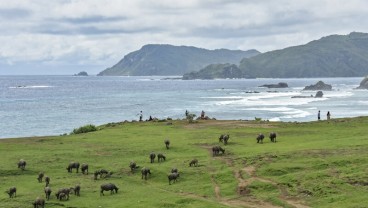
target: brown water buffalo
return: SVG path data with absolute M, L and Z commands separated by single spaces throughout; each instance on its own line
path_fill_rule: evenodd
M 115 190 L 115 193 L 118 193 L 118 189 L 119 189 L 115 184 L 109 183 L 108 184 L 104 184 L 100 186 L 100 196 L 105 194 L 102 192 L 106 191 L 110 191 L 110 194 L 113 194 Z

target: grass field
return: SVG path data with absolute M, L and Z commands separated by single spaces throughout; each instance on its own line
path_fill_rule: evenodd
M 162 122 L 137 122 L 123 123 L 101 126 L 99 131 L 83 134 L 63 136 L 10 139 L 0 140 L 0 186 L 2 190 L 0 197 L 0 207 L 13 208 L 32 207 L 32 203 L 37 196 L 45 197 L 43 191 L 45 183 L 37 183 L 38 172 L 42 171 L 51 178 L 50 186 L 53 191 L 51 199 L 46 202 L 46 207 L 106 208 L 123 207 L 253 207 L 261 208 L 266 207 L 367 207 L 368 181 L 368 138 L 367 133 L 368 117 L 359 117 L 317 122 L 297 123 L 242 121 L 201 121 L 191 124 L 186 121 L 171 121 L 172 125 Z M 77 184 L 81 185 L 81 197 L 71 195 L 69 201 L 58 201 L 54 194 L 59 188 L 71 187 Z M 89 175 L 78 173 L 67 173 L 66 166 L 72 161 L 89 164 Z M 114 183 L 120 188 L 117 194 L 105 192 L 105 196 L 100 196 L 100 186 L 104 183 Z M 93 172 L 102 168 L 113 171 L 112 177 L 93 180 Z M 149 155 L 151 151 L 165 154 L 167 160 L 161 163 L 150 163 Z M 180 177 L 176 183 L 169 185 L 167 175 L 174 166 L 179 169 Z M 225 154 L 213 157 L 211 147 L 219 144 L 225 148 Z M 147 181 L 141 179 L 140 168 L 149 167 L 152 173 Z M 220 134 L 229 134 L 230 138 L 227 147 L 217 141 Z M 17 186 L 17 198 L 10 198 L 4 191 L 13 186 Z M 132 159 L 141 167 L 132 174 L 128 166 Z M 268 138 L 269 132 L 278 132 L 277 142 L 272 144 Z M 24 171 L 17 168 L 17 162 L 21 159 L 27 160 L 27 165 Z M 257 144 L 255 137 L 262 132 L 266 137 L 263 144 Z M 196 157 L 199 162 L 199 167 L 189 167 L 189 161 Z M 171 148 L 167 150 L 164 143 L 165 138 L 170 138 Z

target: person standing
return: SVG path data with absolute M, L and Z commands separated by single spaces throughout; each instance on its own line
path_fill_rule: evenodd
M 327 113 L 327 120 L 330 120 L 330 117 L 331 115 L 329 111 Z
M 140 110 L 139 119 L 140 122 L 143 121 L 143 112 L 141 111 Z
M 320 119 L 320 109 L 318 112 L 318 122 Z

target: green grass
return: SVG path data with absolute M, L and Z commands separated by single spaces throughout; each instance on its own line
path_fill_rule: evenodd
M 168 125 L 164 122 L 142 122 L 111 124 L 100 126 L 101 130 L 84 134 L 54 137 L 43 137 L 11 139 L 0 140 L 0 185 L 2 194 L 0 194 L 0 207 L 30 207 L 34 199 L 38 196 L 44 197 L 43 189 L 44 183 L 37 183 L 37 175 L 41 171 L 51 178 L 52 197 L 45 207 L 209 207 L 265 207 L 273 205 L 275 207 L 294 207 L 298 204 L 311 207 L 365 207 L 368 188 L 368 139 L 366 135 L 366 129 L 368 125 L 368 117 L 315 122 L 297 123 L 242 121 L 202 121 L 190 124 L 186 121 L 172 121 L 173 125 Z M 72 195 L 69 201 L 57 201 L 54 194 L 60 188 L 73 186 L 79 183 L 82 187 L 80 198 Z M 230 134 L 230 139 L 224 155 L 212 157 L 211 147 L 218 144 L 219 134 Z M 89 164 L 90 175 L 85 175 L 67 172 L 66 167 L 72 160 Z M 146 181 L 141 179 L 140 169 L 132 174 L 128 166 L 132 159 L 141 167 L 149 167 L 152 173 Z M 99 195 L 99 185 L 110 182 L 114 183 L 120 188 L 118 193 L 111 195 L 107 191 L 103 197 Z M 262 144 L 256 144 L 256 135 L 261 132 L 266 135 L 271 131 L 278 132 L 277 143 L 270 143 L 267 136 Z M 166 162 L 150 164 L 148 155 L 152 151 L 165 154 L 167 158 Z M 93 180 L 93 171 L 103 168 L 113 172 L 113 177 Z M 167 175 L 174 166 L 179 169 L 180 177 L 176 183 L 169 185 Z M 4 191 L 11 186 L 17 186 L 17 197 L 10 199 Z M 26 170 L 22 171 L 16 167 L 19 159 L 25 159 L 27 163 Z M 188 162 L 195 157 L 199 160 L 199 167 L 189 167 Z M 171 148 L 167 150 L 164 143 L 165 138 L 170 138 Z M 239 188 L 247 191 L 242 193 L 238 192 Z

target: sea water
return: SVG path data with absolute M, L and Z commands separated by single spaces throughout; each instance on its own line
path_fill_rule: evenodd
M 320 109 L 322 119 L 326 119 L 326 113 L 330 110 L 332 118 L 364 116 L 368 116 L 368 90 L 354 90 L 363 78 L 319 78 L 297 79 L 230 79 L 208 80 L 184 80 L 161 77 L 104 77 L 90 76 L 86 77 L 72 76 L 0 76 L 0 138 L 37 136 L 70 133 L 73 129 L 86 124 L 93 124 L 98 125 L 111 122 L 117 122 L 127 120 L 138 120 L 140 111 L 142 111 L 144 120 L 151 117 L 180 119 L 184 118 L 186 110 L 199 116 L 202 110 L 211 118 L 227 120 L 253 120 L 257 117 L 264 120 L 294 122 L 313 121 L 317 119 L 317 113 Z M 314 84 L 320 80 L 333 86 L 333 91 L 324 91 L 324 98 L 292 98 L 292 96 L 308 96 L 315 95 L 316 91 L 301 91 L 305 86 Z M 285 81 L 290 87 L 279 89 L 270 89 L 258 86 L 265 84 L 274 84 Z

